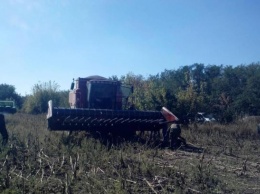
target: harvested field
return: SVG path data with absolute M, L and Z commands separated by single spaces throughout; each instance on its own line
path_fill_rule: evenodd
M 9 132 L 9 142 L 7 146 L 0 147 L 0 193 L 7 193 L 260 193 L 260 139 L 256 129 L 257 124 L 253 122 L 240 122 L 227 125 L 212 124 L 208 125 L 192 125 L 183 128 L 183 135 L 191 147 L 173 150 L 148 141 L 149 140 L 138 141 L 138 138 L 130 141 L 122 141 L 115 146 L 91 137 L 84 131 L 70 136 L 65 132 L 49 132 L 46 128 L 45 115 L 31 115 L 18 113 L 14 115 L 6 115 L 6 126 Z

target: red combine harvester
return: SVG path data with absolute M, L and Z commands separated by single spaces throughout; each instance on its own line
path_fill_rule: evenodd
M 99 76 L 91 76 L 84 78 L 79 78 L 72 83 L 69 95 L 69 100 L 70 108 L 53 107 L 52 101 L 48 101 L 48 112 L 47 116 L 48 124 L 48 129 L 52 131 L 66 130 L 71 131 L 81 131 L 83 130 L 93 132 L 99 131 L 101 133 L 126 134 L 132 134 L 138 131 L 157 131 L 163 128 L 170 122 L 174 122 L 179 119 L 168 110 L 163 107 L 161 111 L 143 111 L 135 110 L 132 108 L 126 108 L 128 103 L 128 98 L 133 92 L 133 87 L 123 84 L 119 81 L 115 81 Z

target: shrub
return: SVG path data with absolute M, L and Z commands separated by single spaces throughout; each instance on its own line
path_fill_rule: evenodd
M 33 87 L 32 91 L 32 95 L 27 96 L 22 109 L 24 112 L 29 113 L 37 114 L 47 112 L 48 106 L 48 100 L 52 100 L 55 105 L 59 106 L 60 104 L 64 105 L 65 103 L 65 94 L 67 94 L 66 98 L 68 98 L 68 92 L 62 91 L 64 92 L 59 91 L 59 86 L 57 83 L 49 81 L 49 82 L 35 84 Z

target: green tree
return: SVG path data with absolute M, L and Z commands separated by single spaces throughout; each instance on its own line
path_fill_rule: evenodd
M 147 82 L 147 90 L 145 95 L 147 100 L 148 108 L 152 110 L 161 110 L 162 106 L 166 107 L 171 110 L 175 110 L 176 109 L 177 101 L 175 94 L 176 88 L 171 80 L 171 78 L 168 74 L 166 78 L 165 74 L 164 73 L 162 78 L 162 74 L 160 75 L 158 74 L 154 76 L 150 75 L 146 82 Z M 165 73 L 168 73 L 167 69 Z
M 32 89 L 32 95 L 27 96 L 25 102 L 24 101 L 23 111 L 27 113 L 31 113 L 36 114 L 43 113 L 47 112 L 48 106 L 48 100 L 52 100 L 55 106 L 58 106 L 66 104 L 65 100 L 65 96 L 67 96 L 66 98 L 68 99 L 68 92 L 60 92 L 59 90 L 59 86 L 57 83 L 49 81 L 49 82 L 35 84 Z
M 258 67 L 256 67 L 253 74 L 249 72 L 248 73 L 248 74 L 245 86 L 241 92 L 237 97 L 235 102 L 234 103 L 235 108 L 238 112 L 240 114 L 256 115 L 260 115 L 260 68 Z M 248 70 L 251 71 L 252 66 L 251 68 L 250 66 Z
M 189 86 L 189 87 L 184 90 L 181 90 L 177 95 L 178 102 L 178 106 L 177 106 L 179 113 L 180 111 L 182 115 L 186 115 L 188 114 L 195 115 L 196 113 L 201 111 L 204 112 L 205 110 L 210 111 L 206 109 L 208 100 L 207 97 L 203 91 L 204 89 L 202 83 L 200 89 L 201 91 L 199 92 L 196 90 L 193 84 L 193 82 L 191 82 Z
M 144 77 L 141 75 L 136 75 L 132 73 L 128 73 L 126 76 L 122 76 L 120 80 L 123 83 L 131 85 L 134 87 L 134 91 L 132 96 L 130 96 L 129 101 L 129 102 L 134 104 L 136 108 L 140 110 L 144 110 L 147 109 L 147 99 L 145 95 L 145 93 L 147 90 L 147 84 L 145 81 Z

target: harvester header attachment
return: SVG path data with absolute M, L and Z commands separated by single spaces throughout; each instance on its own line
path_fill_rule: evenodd
M 53 107 L 52 101 L 49 101 L 49 105 L 47 118 L 48 122 L 48 129 L 54 131 L 64 130 L 75 131 L 84 130 L 88 131 L 95 130 L 93 131 L 113 132 L 113 131 L 117 132 L 126 130 L 141 131 L 149 131 L 158 130 L 162 128 L 166 122 L 174 122 L 173 116 L 170 121 L 165 118 L 170 118 L 170 115 L 166 117 L 162 115 L 167 115 L 167 112 L 165 112 L 165 108 L 162 109 L 162 112 L 158 111 L 148 111 L 126 110 L 119 110 L 99 109 L 79 108 L 75 109 L 67 108 L 61 108 Z

